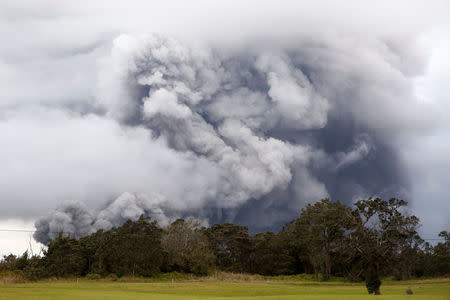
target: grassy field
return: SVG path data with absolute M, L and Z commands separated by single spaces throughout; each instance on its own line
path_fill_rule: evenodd
M 320 300 L 331 299 L 336 300 L 343 299 L 373 299 L 374 295 L 368 295 L 365 288 L 362 284 L 354 284 L 338 282 L 322 283 L 307 281 L 261 281 L 247 282 L 219 281 L 209 280 L 205 281 L 145 282 L 113 282 L 80 280 L 79 282 L 75 281 L 48 281 L 33 283 L 11 284 L 0 284 L 0 299 L 16 300 L 29 299 L 37 300 L 42 299 L 128 299 L 132 300 L 137 299 L 221 299 L 311 299 Z M 377 296 L 376 299 L 417 299 L 446 300 L 450 299 L 450 279 L 436 279 L 431 280 L 400 282 L 388 282 L 382 285 L 382 296 Z M 415 294 L 409 297 L 405 292 L 409 285 Z

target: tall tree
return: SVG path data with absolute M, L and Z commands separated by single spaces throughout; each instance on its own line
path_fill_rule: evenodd
M 57 238 L 49 243 L 47 251 L 45 253 L 44 251 L 46 267 L 49 275 L 58 277 L 77 276 L 84 275 L 87 269 L 86 259 L 83 255 L 81 246 L 79 240 L 72 238 L 63 236 L 62 232 Z
M 444 240 L 438 243 L 432 248 L 431 257 L 431 262 L 432 275 L 437 276 L 435 275 L 441 276 L 450 274 L 450 232 L 446 231 L 441 231 L 438 236 Z
M 250 256 L 252 249 L 250 238 L 248 234 L 248 228 L 244 226 L 240 226 L 229 223 L 223 224 L 216 224 L 209 228 L 205 231 L 211 246 L 213 252 L 216 257 L 216 265 L 221 269 L 225 271 L 240 272 L 249 272 L 251 269 L 251 265 Z
M 191 219 L 185 220 L 179 219 L 174 222 L 164 229 L 164 233 L 162 239 L 162 248 L 167 252 L 166 263 L 169 271 L 178 271 L 200 275 L 206 275 L 213 266 L 214 264 L 215 258 L 209 245 L 208 240 L 204 232 L 203 228 L 197 220 Z
M 348 249 L 352 252 L 353 263 L 358 265 L 362 272 L 366 282 L 366 286 L 370 294 L 380 294 L 381 277 L 390 267 L 394 263 L 398 253 L 401 253 L 401 246 L 407 244 L 408 240 L 413 239 L 417 236 L 417 228 L 419 225 L 419 219 L 415 216 L 407 215 L 401 212 L 402 207 L 406 206 L 407 202 L 403 200 L 392 198 L 388 201 L 378 198 L 356 201 L 355 208 L 352 213 L 352 223 L 353 229 L 348 238 L 349 245 Z
M 290 274 L 295 270 L 293 269 L 294 259 L 290 251 L 289 245 L 284 238 L 283 233 L 275 234 L 271 232 L 259 233 L 252 237 L 253 250 L 252 257 L 253 272 L 264 275 L 273 275 Z
M 349 223 L 348 218 L 351 213 L 348 207 L 337 202 L 332 202 L 328 199 L 324 199 L 314 204 L 309 204 L 302 210 L 299 218 L 295 221 L 294 230 L 296 241 L 300 244 L 300 248 L 306 250 L 309 260 L 313 266 L 317 278 L 321 273 L 323 280 L 329 280 L 331 275 L 333 263 L 338 251 L 342 248 L 346 228 Z
M 99 231 L 95 233 L 83 240 L 85 246 L 84 251 L 90 256 L 95 255 L 92 261 L 88 260 L 91 264 L 92 271 L 102 274 L 114 273 L 120 276 L 124 275 L 139 276 L 152 276 L 159 272 L 162 264 L 163 256 L 163 251 L 161 245 L 162 230 L 157 226 L 156 222 L 147 217 L 141 216 L 138 220 L 134 221 L 129 220 L 120 227 L 105 231 Z

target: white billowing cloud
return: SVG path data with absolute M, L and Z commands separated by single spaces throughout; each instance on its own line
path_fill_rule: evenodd
M 275 103 L 278 110 L 281 116 L 281 122 L 296 129 L 315 128 L 320 128 L 325 126 L 326 124 L 329 105 L 326 99 L 316 93 L 311 84 L 302 72 L 298 69 L 291 69 L 285 58 L 273 56 L 263 56 L 259 57 L 256 64 L 259 69 L 267 74 L 267 82 L 269 86 L 268 94 Z
M 95 228 L 103 226 L 107 228 L 124 220 L 124 216 L 116 213 L 129 211 L 134 218 L 143 213 L 161 212 L 163 223 L 194 210 L 201 216 L 204 207 L 236 208 L 252 199 L 258 199 L 276 190 L 281 191 L 294 184 L 292 197 L 297 200 L 296 207 L 329 194 L 325 182 L 321 182 L 309 169 L 313 158 L 320 154 L 326 157 L 325 164 L 333 170 L 342 170 L 366 158 L 371 151 L 377 148 L 364 133 L 354 137 L 354 145 L 334 154 L 299 143 L 293 143 L 283 137 L 293 131 L 299 133 L 306 130 L 320 130 L 326 126 L 329 115 L 344 113 L 358 124 L 388 137 L 387 128 L 395 134 L 435 127 L 431 117 L 422 119 L 420 128 L 415 127 L 416 104 L 409 73 L 403 71 L 401 63 L 396 68 L 383 62 L 384 56 L 390 57 L 395 49 L 385 53 L 383 48 L 371 47 L 372 40 L 358 46 L 363 50 L 353 52 L 354 60 L 335 56 L 340 47 L 349 52 L 347 42 L 324 41 L 318 52 L 310 53 L 310 47 L 317 47 L 316 43 L 300 39 L 297 51 L 252 50 L 242 53 L 228 53 L 206 46 L 191 46 L 174 39 L 157 35 L 121 36 L 114 41 L 110 56 L 102 60 L 98 93 L 99 107 L 109 117 L 108 121 L 122 128 L 137 128 L 148 135 L 149 148 L 153 151 L 154 143 L 159 142 L 161 152 L 168 151 L 180 160 L 192 166 L 201 182 L 195 190 L 195 196 L 185 190 L 190 189 L 191 180 L 182 179 L 182 183 L 175 187 L 155 180 L 156 174 L 164 174 L 165 170 L 147 164 L 149 180 L 144 188 L 137 190 L 145 196 L 136 197 L 125 193 L 96 216 Z M 400 121 L 388 118 L 399 106 L 404 112 Z M 65 224 L 56 211 L 49 219 L 49 223 Z M 349 187 L 354 185 L 360 194 L 364 186 L 347 179 Z M 380 127 L 376 117 L 387 114 L 388 120 Z M 329 64 L 341 70 L 325 70 L 323 64 L 328 58 Z M 163 196 L 161 201 L 153 202 L 154 196 L 148 196 L 155 192 Z M 176 164 L 178 176 L 190 176 Z M 224 111 L 229 101 L 239 107 Z M 271 131 L 282 133 L 281 139 L 266 133 Z M 45 220 L 37 225 L 38 229 L 47 227 Z M 341 85 L 348 80 L 356 80 L 356 84 Z M 358 61 L 369 68 L 363 69 L 354 63 Z M 311 61 L 311 56 L 319 56 L 319 62 Z M 302 68 L 308 71 L 308 77 L 302 72 Z M 393 101 L 393 94 L 400 100 Z
M 236 170 L 237 181 L 246 184 L 248 190 L 253 191 L 250 196 L 257 198 L 271 191 L 274 187 L 283 186 L 290 182 L 291 176 L 290 166 L 293 162 L 294 158 L 294 154 L 290 146 L 277 139 L 272 138 L 264 139 L 254 135 L 249 128 L 242 125 L 239 121 L 230 120 L 225 122 L 219 129 L 220 134 L 227 139 L 238 149 L 242 152 L 241 157 L 234 158 L 225 154 L 223 158 L 224 167 L 228 168 L 229 165 Z M 244 197 L 249 199 L 249 196 Z
M 260 79 L 252 77 L 248 70 L 242 69 L 234 58 L 222 58 L 212 50 L 207 48 L 190 48 L 173 39 L 155 35 L 136 37 L 122 36 L 118 38 L 112 51 L 113 62 L 124 63 L 120 73 L 116 74 L 117 78 L 121 78 L 122 88 L 127 94 L 132 94 L 134 90 L 145 88 L 149 89 L 149 96 L 142 99 L 130 97 L 120 98 L 121 108 L 119 113 L 133 112 L 127 116 L 119 116 L 118 121 L 135 122 L 142 110 L 146 120 L 144 126 L 156 131 L 168 141 L 169 146 L 178 151 L 200 154 L 222 171 L 223 180 L 218 188 L 218 198 L 221 206 L 229 207 L 253 197 L 257 198 L 273 190 L 288 185 L 292 176 L 290 166 L 294 160 L 292 146 L 278 139 L 261 137 L 258 132 L 262 120 L 270 120 L 263 125 L 268 129 L 275 126 L 276 120 L 291 127 L 304 129 L 324 126 L 328 107 L 326 100 L 318 96 L 306 78 L 299 70 L 275 57 L 255 59 L 248 67 L 260 72 Z M 259 87 L 249 90 L 245 80 L 261 80 L 258 84 L 271 86 L 266 95 Z M 201 115 L 205 109 L 217 121 L 216 125 Z M 111 106 L 106 101 L 105 108 L 113 116 L 117 115 L 115 106 Z M 251 104 L 262 107 L 256 109 L 245 103 L 246 99 L 253 99 Z M 242 109 L 221 110 L 231 106 L 228 101 Z M 272 76 L 279 73 L 281 77 L 274 84 Z M 291 90 L 284 91 L 282 86 L 290 85 Z M 252 122 L 253 117 L 260 122 Z M 245 94 L 245 98 L 238 94 Z
M 190 109 L 185 105 L 178 103 L 177 95 L 164 89 L 160 89 L 150 94 L 148 98 L 144 98 L 144 113 L 147 118 L 151 118 L 156 114 L 161 114 L 167 117 L 171 117 L 181 119 L 189 117 L 191 113 Z
M 194 4 L 186 1 L 166 1 L 158 3 L 144 1 L 120 2 L 94 1 L 81 5 L 76 2 L 44 0 L 36 2 L 9 0 L 0 3 L 0 31 L 3 41 L 0 50 L 0 143 L 5 146 L 0 149 L 0 199 L 5 199 L 0 217 L 35 217 L 57 207 L 54 225 L 72 226 L 61 202 L 84 202 L 95 221 L 102 209 L 109 225 L 122 220 L 121 210 L 133 217 L 142 212 L 165 210 L 173 216 L 185 213 L 206 219 L 208 215 L 207 208 L 238 208 L 252 199 L 258 200 L 279 191 L 289 191 L 295 208 L 324 196 L 333 196 L 331 179 L 348 171 L 346 186 L 355 193 L 366 194 L 366 188 L 352 168 L 362 162 L 370 165 L 382 151 L 381 142 L 393 148 L 414 174 L 401 174 L 411 178 L 414 207 L 430 192 L 433 206 L 445 209 L 445 172 L 438 167 L 446 165 L 445 148 L 448 126 L 447 92 L 448 70 L 444 68 L 448 51 L 433 52 L 431 65 L 417 92 L 415 79 L 425 71 L 430 51 L 420 42 L 423 36 L 429 36 L 428 47 L 433 49 L 448 32 L 447 28 L 429 35 L 428 30 L 448 22 L 448 1 L 438 1 L 431 5 L 423 1 L 382 1 L 363 6 L 359 1 L 334 2 L 288 1 L 283 5 L 270 1 L 202 1 Z M 340 131 L 329 133 L 331 124 L 346 122 Z M 446 222 L 441 210 L 435 219 L 437 228 Z M 419 138 L 438 134 L 432 143 L 421 143 Z M 433 174 L 426 180 L 415 174 Z M 370 138 L 357 139 L 366 133 Z
M 15 215 L 19 205 L 22 215 L 33 216 L 40 211 L 45 211 L 54 207 L 56 203 L 67 201 L 82 201 L 98 207 L 108 198 L 117 196 L 125 190 L 144 192 L 151 190 L 162 192 L 169 197 L 178 199 L 182 195 L 195 203 L 197 188 L 204 188 L 203 178 L 198 178 L 197 166 L 214 181 L 214 168 L 199 160 L 195 167 L 187 156 L 178 154 L 168 149 L 162 140 L 153 140 L 147 132 L 141 128 L 125 128 L 110 120 L 93 115 L 79 116 L 52 110 L 34 109 L 27 111 L 8 113 L 0 123 L 0 140 L 3 145 L 9 145 L 0 149 L 4 171 L 0 176 L 2 196 L 14 200 L 3 207 L 3 215 Z M 172 179 L 179 183 L 180 189 L 171 189 Z
M 169 221 L 161 207 L 165 200 L 163 196 L 156 194 L 151 194 L 149 193 L 141 195 L 134 195 L 126 192 L 121 195 L 105 208 L 99 212 L 93 226 L 97 229 L 108 229 L 119 223 L 122 223 L 129 219 L 135 220 L 142 215 L 149 215 L 162 226 L 168 225 Z
M 190 177 L 174 185 L 172 180 L 159 184 L 160 174 L 167 175 L 167 171 L 145 161 L 142 167 L 148 170 L 148 179 L 132 177 L 141 184 L 145 182 L 146 187 L 138 190 L 127 188 L 125 184 L 119 184 L 123 189 L 150 194 L 154 192 L 161 194 L 164 199 L 152 205 L 154 197 L 122 195 L 95 216 L 94 228 L 101 226 L 109 227 L 122 221 L 126 218 L 116 212 L 132 211 L 133 218 L 142 213 L 160 211 L 169 214 L 172 218 L 178 215 L 177 211 L 188 213 L 195 210 L 201 216 L 202 207 L 235 208 L 251 199 L 257 199 L 275 190 L 284 190 L 291 183 L 294 162 L 302 179 L 299 183 L 308 184 L 312 182 L 322 194 L 326 194 L 325 188 L 307 171 L 308 156 L 300 155 L 307 152 L 305 147 L 264 135 L 259 128 L 265 120 L 264 131 L 280 127 L 311 129 L 325 126 L 328 104 L 315 91 L 304 75 L 290 63 L 276 70 L 261 63 L 256 54 L 247 67 L 260 73 L 254 76 L 239 65 L 239 61 L 232 57 L 221 58 L 210 48 L 190 48 L 173 39 L 154 35 L 140 37 L 120 36 L 113 44 L 111 56 L 103 61 L 101 75 L 106 74 L 99 86 L 100 107 L 110 118 L 108 122 L 115 120 L 123 125 L 148 134 L 147 139 L 150 152 L 165 150 L 178 158 L 167 162 L 179 171 L 177 176 Z M 257 122 L 248 121 L 246 113 L 219 110 L 224 102 L 234 98 L 235 92 L 248 94 L 261 108 L 252 112 Z M 52 234 L 47 229 L 47 223 L 65 224 L 57 212 L 36 223 L 39 233 L 35 236 L 46 242 L 45 234 Z M 200 183 L 199 188 L 191 191 L 194 177 L 182 167 L 180 160 L 191 165 Z M 313 194 L 304 192 L 299 199 L 312 201 Z M 203 115 L 203 111 L 208 111 L 217 122 L 213 122 Z M 272 77 L 274 73 L 282 75 L 275 84 Z M 156 154 L 154 159 L 161 163 L 165 158 Z M 255 87 L 250 89 L 247 82 L 255 81 Z M 287 85 L 292 88 L 284 93 L 282 87 Z M 289 114 L 302 107 L 298 114 Z M 248 111 L 245 101 L 241 107 Z M 266 84 L 270 90 L 264 92 Z

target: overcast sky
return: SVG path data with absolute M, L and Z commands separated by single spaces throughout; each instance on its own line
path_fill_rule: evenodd
M 368 6 L 359 1 L 244 1 L 61 1 L 7 1 L 0 2 L 0 166 L 0 229 L 34 230 L 34 221 L 66 203 L 82 203 L 90 210 L 104 210 L 92 221 L 92 225 L 119 219 L 113 211 L 116 207 L 124 209 L 123 203 L 142 203 L 144 211 L 165 207 L 173 211 L 192 211 L 202 207 L 234 209 L 237 220 L 259 218 L 239 211 L 261 198 L 265 205 L 256 205 L 255 211 L 277 206 L 269 196 L 286 189 L 297 191 L 277 195 L 281 198 L 294 195 L 296 203 L 284 202 L 280 210 L 298 209 L 314 196 L 348 196 L 317 165 L 326 160 L 341 182 L 351 183 L 353 196 L 365 196 L 369 193 L 384 194 L 388 191 L 407 196 L 412 212 L 421 217 L 423 238 L 436 238 L 439 230 L 450 229 L 450 40 L 450 5 L 448 1 L 373 1 Z M 314 138 L 310 145 L 299 132 L 327 129 L 325 136 L 335 135 L 326 125 L 348 114 L 360 125 L 345 148 L 326 146 L 333 138 Z M 398 175 L 381 173 L 390 180 L 375 179 L 379 185 L 346 180 L 362 168 L 346 166 L 373 162 L 379 166 L 391 151 L 401 168 Z M 27 232 L 0 232 L 0 254 L 22 252 L 32 243 L 35 253 L 38 246 Z M 187 91 L 180 92 L 180 84 L 188 74 L 170 76 L 162 71 L 180 63 L 207 78 L 184 84 Z M 120 85 L 129 73 L 138 78 L 139 85 L 151 87 L 140 99 L 127 99 L 140 93 L 132 91 L 134 85 Z M 119 198 L 116 206 L 104 207 L 125 192 L 145 194 L 153 201 Z M 222 143 L 244 166 L 243 170 L 229 171 L 228 156 Z M 182 134 L 170 124 L 165 124 L 172 117 L 193 127 Z M 158 66 L 140 65 L 136 61 L 148 53 L 159 59 Z M 306 94 L 306 104 L 297 104 L 296 92 Z M 252 175 L 248 182 L 234 182 L 229 178 Z M 160 70 L 173 82 L 157 82 Z M 213 88 L 215 94 L 204 105 L 200 103 Z M 227 83 L 232 88 L 214 87 L 212 82 Z M 254 87 L 246 81 L 245 72 L 251 72 Z M 174 54 L 169 58 L 158 58 L 164 50 Z M 143 118 L 135 120 L 136 104 Z M 194 138 L 198 132 L 206 138 L 199 141 Z M 199 144 L 212 149 L 204 154 Z M 268 79 L 263 85 L 258 81 L 261 76 Z M 206 212 L 198 217 L 209 219 Z M 228 188 L 221 186 L 224 177 Z M 152 33 L 162 38 L 153 40 Z

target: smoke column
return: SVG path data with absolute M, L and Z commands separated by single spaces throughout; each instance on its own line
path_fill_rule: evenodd
M 122 35 L 114 40 L 110 55 L 102 60 L 99 72 L 98 97 L 104 116 L 127 128 L 143 129 L 156 147 L 180 162 L 177 166 L 154 170 L 155 176 L 166 179 L 149 183 L 147 192 L 126 191 L 97 211 L 89 211 L 86 206 L 78 203 L 69 203 L 37 221 L 35 239 L 45 244 L 62 231 L 78 238 L 101 228 L 108 229 L 145 213 L 163 225 L 179 217 L 193 216 L 207 223 L 230 221 L 251 226 L 251 230 L 274 228 L 296 216 L 303 205 L 328 197 L 350 203 L 357 198 L 371 195 L 390 196 L 405 196 L 409 188 L 407 175 L 391 142 L 405 131 L 418 129 L 416 124 L 428 122 L 415 102 L 411 80 L 423 71 L 424 61 L 413 42 L 402 44 L 379 38 L 365 39 L 359 36 L 303 38 L 274 45 L 262 42 L 226 50 L 212 46 L 196 45 L 159 35 L 130 36 Z

